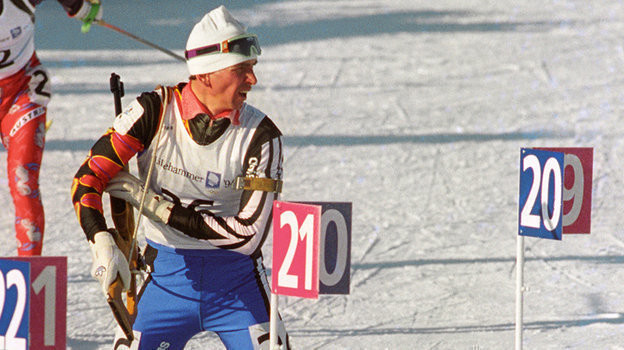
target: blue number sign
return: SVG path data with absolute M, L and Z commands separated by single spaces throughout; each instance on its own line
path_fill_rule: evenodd
M 564 166 L 564 153 L 526 148 L 521 148 L 519 204 L 519 235 L 561 240 L 562 236 L 563 182 Z
M 30 263 L 17 261 L 4 260 L 0 260 L 0 349 L 24 350 L 28 349 L 29 318 L 30 284 Z

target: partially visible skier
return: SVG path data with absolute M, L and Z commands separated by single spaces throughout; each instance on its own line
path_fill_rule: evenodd
M 51 97 L 49 76 L 37 57 L 34 44 L 35 18 L 35 6 L 44 0 L 0 0 L 0 136 L 7 151 L 7 174 L 9 186 L 15 210 L 15 232 L 17 240 L 17 252 L 19 256 L 41 256 L 45 225 L 44 213 L 38 181 L 45 141 L 45 133 L 47 105 Z M 102 11 L 99 1 L 77 0 L 57 0 L 69 15 L 90 24 L 93 20 L 101 19 Z

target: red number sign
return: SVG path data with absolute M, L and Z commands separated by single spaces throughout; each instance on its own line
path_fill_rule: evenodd
M 592 188 L 593 166 L 593 148 L 542 148 L 540 149 L 564 153 L 564 180 L 563 203 L 563 234 L 573 234 L 580 233 L 589 234 L 591 230 L 591 208 Z
M 67 257 L 11 257 L 6 259 L 29 262 L 31 266 L 30 315 L 30 349 L 50 350 L 66 349 L 66 315 L 67 293 Z
M 276 294 L 310 298 L 318 298 L 319 286 L 319 245 L 320 229 L 321 207 L 319 206 L 276 201 L 273 206 L 273 252 L 272 275 L 272 292 Z

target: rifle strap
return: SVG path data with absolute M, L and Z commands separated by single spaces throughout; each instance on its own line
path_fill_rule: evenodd
M 142 214 L 141 214 L 144 206 L 147 190 L 149 186 L 159 144 L 160 141 L 165 120 L 164 120 L 168 105 L 172 97 L 172 88 L 159 85 L 156 88 L 160 90 L 161 102 L 161 106 L 159 114 L 159 121 L 158 130 L 155 138 L 156 144 L 152 139 L 152 144 L 154 147 L 151 157 L 145 182 L 138 210 L 139 215 L 135 226 L 135 230 L 132 237 L 132 249 L 134 249 L 136 242 L 136 238 Z
M 256 190 L 260 191 L 269 192 L 281 193 L 283 181 L 275 179 L 268 178 L 250 177 L 244 177 L 238 176 L 235 181 L 234 188 L 238 190 Z

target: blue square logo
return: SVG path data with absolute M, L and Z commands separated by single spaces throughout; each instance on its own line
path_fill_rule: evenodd
M 20 35 L 22 31 L 21 28 L 22 27 L 16 27 L 12 29 L 11 28 L 10 32 L 13 39 L 14 39 Z
M 207 172 L 206 181 L 206 187 L 209 188 L 220 188 L 221 174 L 209 171 Z

